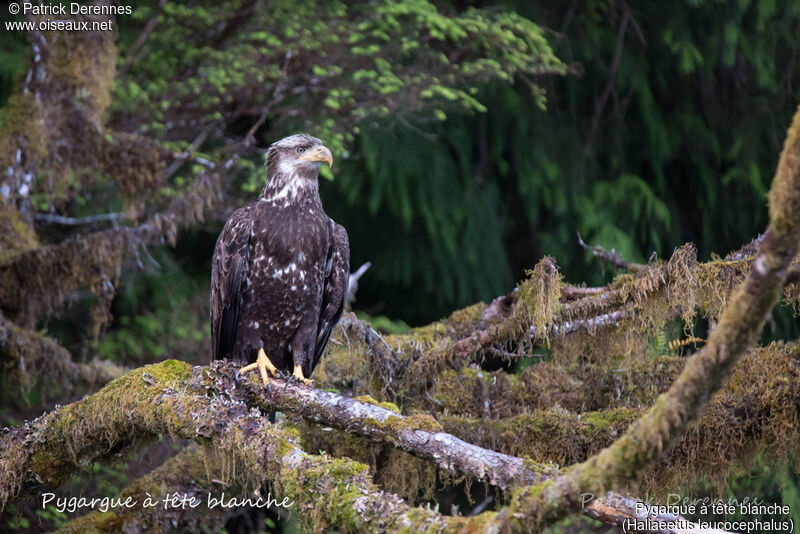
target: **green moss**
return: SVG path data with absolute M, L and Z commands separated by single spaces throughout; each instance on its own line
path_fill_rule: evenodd
M 411 455 L 399 450 L 390 442 L 383 442 L 357 435 L 351 432 L 335 430 L 331 431 L 321 430 L 318 425 L 303 422 L 299 428 L 302 432 L 302 446 L 304 450 L 315 451 L 324 451 L 331 456 L 339 458 L 349 458 L 368 466 L 375 482 L 384 490 L 395 494 L 412 502 L 433 498 L 438 480 L 441 474 L 432 462 Z
M 549 330 L 560 307 L 561 284 L 561 277 L 554 259 L 546 255 L 528 274 L 529 278 L 518 285 L 518 299 L 512 316 L 521 322 L 519 328 L 526 329 L 533 324 L 541 336 L 547 338 Z
M 396 404 L 389 402 L 379 402 L 368 395 L 362 395 L 354 398 L 354 400 L 371 404 L 376 405 L 399 414 L 401 413 L 401 411 Z
M 21 253 L 34 248 L 38 247 L 38 239 L 32 227 L 21 220 L 19 213 L 8 204 L 4 202 L 0 202 L 0 244 L 0 266 L 6 265 L 15 257 Z
M 383 422 L 370 418 L 366 419 L 364 423 L 386 430 L 392 435 L 396 435 L 400 432 L 407 430 L 426 430 L 432 432 L 438 432 L 442 430 L 441 426 L 434 418 L 427 414 L 417 414 L 411 416 L 401 417 L 389 416 Z
M 349 531 L 356 531 L 359 517 L 353 502 L 363 495 L 356 489 L 359 483 L 364 484 L 368 479 L 368 466 L 346 459 L 335 459 L 323 456 L 309 456 L 304 459 L 301 469 L 281 468 L 280 483 L 282 494 L 289 496 L 295 503 L 292 510 L 302 525 L 311 530 L 317 531 L 333 528 Z
M 14 157 L 18 144 L 18 136 L 25 140 L 28 157 L 36 158 L 46 156 L 46 138 L 43 122 L 40 118 L 40 113 L 33 94 L 16 93 L 10 97 L 0 113 L 0 161 L 4 169 L 16 164 Z
M 627 429 L 630 424 L 638 418 L 640 411 L 629 409 L 611 410 L 607 412 L 575 414 L 558 407 L 504 419 L 479 420 L 450 416 L 441 416 L 440 419 L 446 431 L 464 440 L 482 447 L 518 457 L 526 457 L 537 463 L 567 465 L 582 461 L 609 445 Z
M 593 436 L 598 431 L 602 432 L 607 431 L 613 426 L 618 430 L 625 428 L 640 415 L 640 411 L 635 409 L 623 409 L 589 412 L 584 412 L 578 416 L 578 420 L 588 425 L 583 430 L 589 437 Z
M 143 373 L 150 373 L 157 382 L 171 383 L 175 383 L 190 379 L 192 376 L 192 366 L 187 363 L 178 360 L 171 359 L 155 364 L 146 366 L 142 369 Z
M 528 458 L 523 458 L 523 464 L 526 470 L 534 472 L 542 475 L 551 476 L 558 472 L 558 466 L 555 464 L 539 462 L 534 461 Z
M 424 337 L 430 337 L 433 335 L 442 335 L 446 333 L 456 339 L 469 334 L 479 325 L 482 319 L 482 314 L 486 308 L 486 304 L 479 302 L 470 306 L 455 311 L 449 316 L 439 323 L 433 323 L 441 327 L 434 329 L 429 329 L 419 333 Z
M 412 329 L 411 336 L 417 341 L 422 343 L 431 342 L 438 338 L 447 334 L 447 326 L 441 322 L 436 322 L 425 326 Z M 402 341 L 406 341 L 404 338 Z M 389 339 L 394 340 L 390 337 Z

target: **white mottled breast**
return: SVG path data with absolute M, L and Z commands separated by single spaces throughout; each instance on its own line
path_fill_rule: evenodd
M 285 206 L 275 199 L 257 202 L 250 237 L 251 256 L 243 296 L 244 317 L 249 317 L 250 326 L 246 344 L 251 346 L 263 342 L 266 352 L 287 353 L 288 345 L 300 326 L 309 322 L 308 329 L 316 332 L 316 323 L 322 298 L 327 255 L 331 243 L 330 220 L 318 202 L 295 202 Z

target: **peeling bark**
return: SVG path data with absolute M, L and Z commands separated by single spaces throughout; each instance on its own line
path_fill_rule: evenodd
M 490 484 L 506 489 L 514 485 L 539 483 L 553 476 L 556 472 L 550 465 L 539 465 L 533 469 L 525 464 L 523 459 L 502 454 L 470 444 L 442 431 L 439 423 L 427 415 L 401 416 L 396 407 L 378 405 L 376 401 L 362 402 L 335 394 L 292 384 L 277 383 L 269 394 L 255 376 L 244 385 L 249 402 L 266 411 L 280 411 L 298 415 L 316 423 L 333 427 L 389 443 L 415 456 L 433 461 L 442 469 L 478 479 L 486 479 Z M 234 364 L 222 362 L 214 362 L 211 368 L 230 380 L 237 369 Z

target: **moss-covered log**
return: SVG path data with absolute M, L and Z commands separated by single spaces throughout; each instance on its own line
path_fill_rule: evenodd
M 273 409 L 292 409 L 305 417 L 388 442 L 432 460 L 456 474 L 493 477 L 492 483 L 507 486 L 552 478 L 554 468 L 480 449 L 442 432 L 432 432 L 428 427 L 437 425 L 424 418 L 402 417 L 394 409 L 295 385 L 275 387 L 271 401 L 259 385 L 235 382 L 233 365 L 221 361 L 213 367 L 194 367 L 172 360 L 128 372 L 91 396 L 53 411 L 19 428 L 4 429 L 0 442 L 0 506 L 4 506 L 22 492 L 53 488 L 82 466 L 163 435 L 201 442 L 223 467 L 218 475 L 225 485 L 233 483 L 248 489 L 268 485 L 298 504 L 296 511 L 303 525 L 316 529 L 332 526 L 346 530 L 360 531 L 446 528 L 456 531 L 477 521 L 458 517 L 446 518 L 427 509 L 411 508 L 395 495 L 379 490 L 372 481 L 367 466 L 351 460 L 308 455 L 297 446 L 297 435 L 269 422 L 255 405 Z M 73 523 L 70 528 L 114 529 L 129 520 L 132 529 L 164 520 L 165 515 L 122 514 L 118 511 L 92 515 Z M 152 475 L 153 482 L 171 471 L 171 463 Z M 458 454 L 472 454 L 472 459 L 457 458 Z

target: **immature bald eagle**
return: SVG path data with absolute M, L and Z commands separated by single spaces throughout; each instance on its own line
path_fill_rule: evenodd
M 291 369 L 292 377 L 310 386 L 313 382 L 308 379 L 318 362 L 344 307 L 349 276 L 349 245 L 346 231 L 324 212 L 318 190 L 318 174 L 321 163 L 333 164 L 331 151 L 318 139 L 303 133 L 282 139 L 269 147 L 266 159 L 266 183 L 258 200 L 235 211 L 227 221 L 217 241 L 212 262 L 211 301 L 211 328 L 214 359 L 230 358 L 256 362 L 241 368 L 240 375 L 258 368 L 265 386 L 269 384 L 268 372 L 276 377 Z

